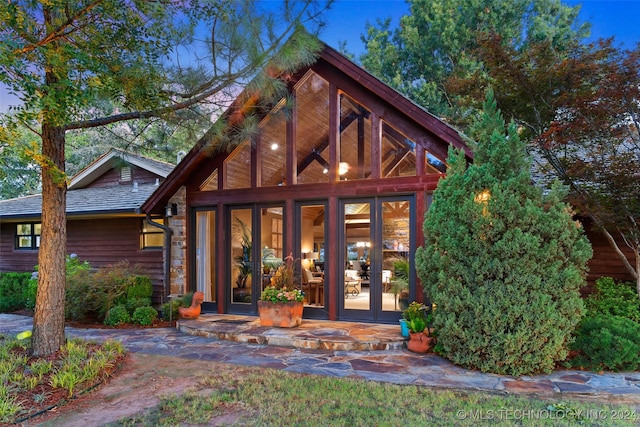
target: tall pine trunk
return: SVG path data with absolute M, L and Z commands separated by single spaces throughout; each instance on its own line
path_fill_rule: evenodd
M 45 121 L 42 126 L 42 218 L 41 239 L 39 251 L 39 266 L 38 287 L 33 324 L 32 351 L 34 356 L 42 356 L 54 353 L 64 344 L 64 334 L 65 318 L 64 313 L 66 273 L 66 194 L 67 188 L 64 174 L 65 162 L 64 150 L 65 142 L 65 131 L 63 127 L 52 125 Z

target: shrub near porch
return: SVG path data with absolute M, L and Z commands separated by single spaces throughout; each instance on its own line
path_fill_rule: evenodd
M 570 208 L 563 202 L 566 192 L 558 184 L 545 195 L 531 184 L 530 161 L 526 156 L 524 144 L 519 140 L 515 125 L 511 124 L 506 135 L 504 122 L 491 95 L 485 104 L 484 114 L 471 131 L 478 141 L 474 153 L 474 163 L 467 168 L 464 156 L 460 153 L 450 152 L 448 173 L 438 186 L 424 223 L 425 245 L 417 251 L 416 266 L 426 293 L 438 307 L 434 312 L 434 322 L 442 354 L 457 364 L 488 372 L 515 375 L 554 370 L 557 361 L 566 359 L 574 330 L 585 310 L 578 290 L 585 284 L 586 261 L 592 256 L 591 248 L 579 225 L 572 218 Z

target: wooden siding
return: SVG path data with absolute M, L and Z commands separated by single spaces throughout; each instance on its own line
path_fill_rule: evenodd
M 14 249 L 16 228 L 16 223 L 4 222 L 0 222 L 0 272 L 32 272 L 38 261 L 38 250 L 18 250 Z
M 87 188 L 96 188 L 111 187 L 119 185 L 124 185 L 133 186 L 134 181 L 140 184 L 150 184 L 155 183 L 157 178 L 161 182 L 163 178 L 147 170 L 131 165 L 131 180 L 127 181 L 120 181 L 120 169 L 116 168 L 111 169 L 87 186 Z
M 601 233 L 592 225 L 587 222 L 584 224 L 586 234 L 592 245 L 594 255 L 588 263 L 589 270 L 588 277 L 589 286 L 587 292 L 593 289 L 593 285 L 597 279 L 604 276 L 611 277 L 617 280 L 634 282 L 634 280 L 627 270 L 602 233 Z M 633 256 L 633 252 L 622 242 L 618 242 L 619 247 L 626 254 L 629 261 L 632 265 L 635 265 L 635 260 Z
M 159 249 L 153 249 L 141 250 L 140 245 L 141 216 L 128 218 L 79 220 L 68 220 L 67 254 L 76 253 L 81 260 L 86 260 L 94 267 L 102 267 L 114 264 L 120 261 L 126 260 L 132 265 L 138 265 L 144 274 L 149 276 L 152 280 L 154 288 L 154 304 L 160 303 L 164 291 L 163 286 L 163 251 Z M 15 223 L 3 223 L 0 228 L 0 271 L 15 271 L 19 272 L 32 271 L 37 262 L 37 251 L 18 251 L 13 248 L 13 242 L 15 231 Z

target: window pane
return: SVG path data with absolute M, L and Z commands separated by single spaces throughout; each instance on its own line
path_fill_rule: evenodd
M 17 234 L 20 235 L 31 235 L 32 224 L 18 224 L 17 227 Z
M 382 143 L 382 169 L 381 173 L 382 177 L 407 176 L 415 176 L 416 172 L 416 154 L 415 150 L 416 144 L 402 133 L 387 124 L 383 122 Z
M 340 155 L 339 174 L 341 180 L 349 180 L 370 178 L 371 174 L 371 127 L 370 112 L 364 107 L 354 100 L 343 94 L 340 103 Z
M 296 139 L 297 161 L 297 184 L 328 182 L 329 153 L 329 83 L 311 70 L 296 87 L 296 101 L 297 123 Z
M 232 271 L 231 283 L 232 291 L 232 303 L 245 303 L 250 304 L 252 300 L 251 286 L 252 282 L 252 213 L 251 209 L 236 209 L 231 211 L 231 222 L 232 226 L 231 235 L 231 249 Z
M 20 236 L 18 239 L 18 247 L 21 248 L 31 248 L 31 246 L 32 238 L 29 236 Z
M 224 185 L 225 189 L 251 188 L 251 170 L 252 166 L 251 161 L 251 145 L 248 141 L 239 145 L 229 157 L 225 160 L 226 168 L 226 173 L 224 181 Z
M 163 243 L 163 234 L 161 233 L 155 233 L 151 234 L 145 234 L 143 238 L 144 242 L 144 248 L 155 247 L 162 247 Z
M 286 174 L 286 119 L 285 115 L 281 110 L 267 117 L 263 123 L 260 140 L 261 162 L 261 186 L 273 186 L 284 185 Z
M 304 270 L 302 277 L 302 288 L 305 293 L 305 303 L 309 305 L 320 307 L 324 306 L 325 282 L 324 244 L 325 218 L 325 209 L 324 205 L 306 205 L 301 207 L 301 214 L 300 245 L 302 256 L 301 265 Z
M 154 225 L 150 224 L 146 221 L 143 221 L 142 231 L 146 233 L 162 233 L 163 231 L 161 228 Z
M 216 211 L 202 211 L 196 213 L 196 236 L 195 240 L 196 244 L 196 288 L 205 294 L 205 302 L 216 302 L 216 289 L 215 285 L 216 271 L 215 233 L 216 229 L 215 215 Z

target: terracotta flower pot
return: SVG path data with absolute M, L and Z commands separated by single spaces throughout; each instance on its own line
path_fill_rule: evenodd
M 432 343 L 433 338 L 428 336 L 422 332 L 410 332 L 409 342 L 407 340 L 407 346 L 408 350 L 418 353 L 427 353 L 431 349 Z
M 298 326 L 302 323 L 303 302 L 294 301 L 288 302 L 281 302 L 275 303 L 268 301 L 258 300 L 258 310 L 261 326 L 272 326 L 290 328 Z

